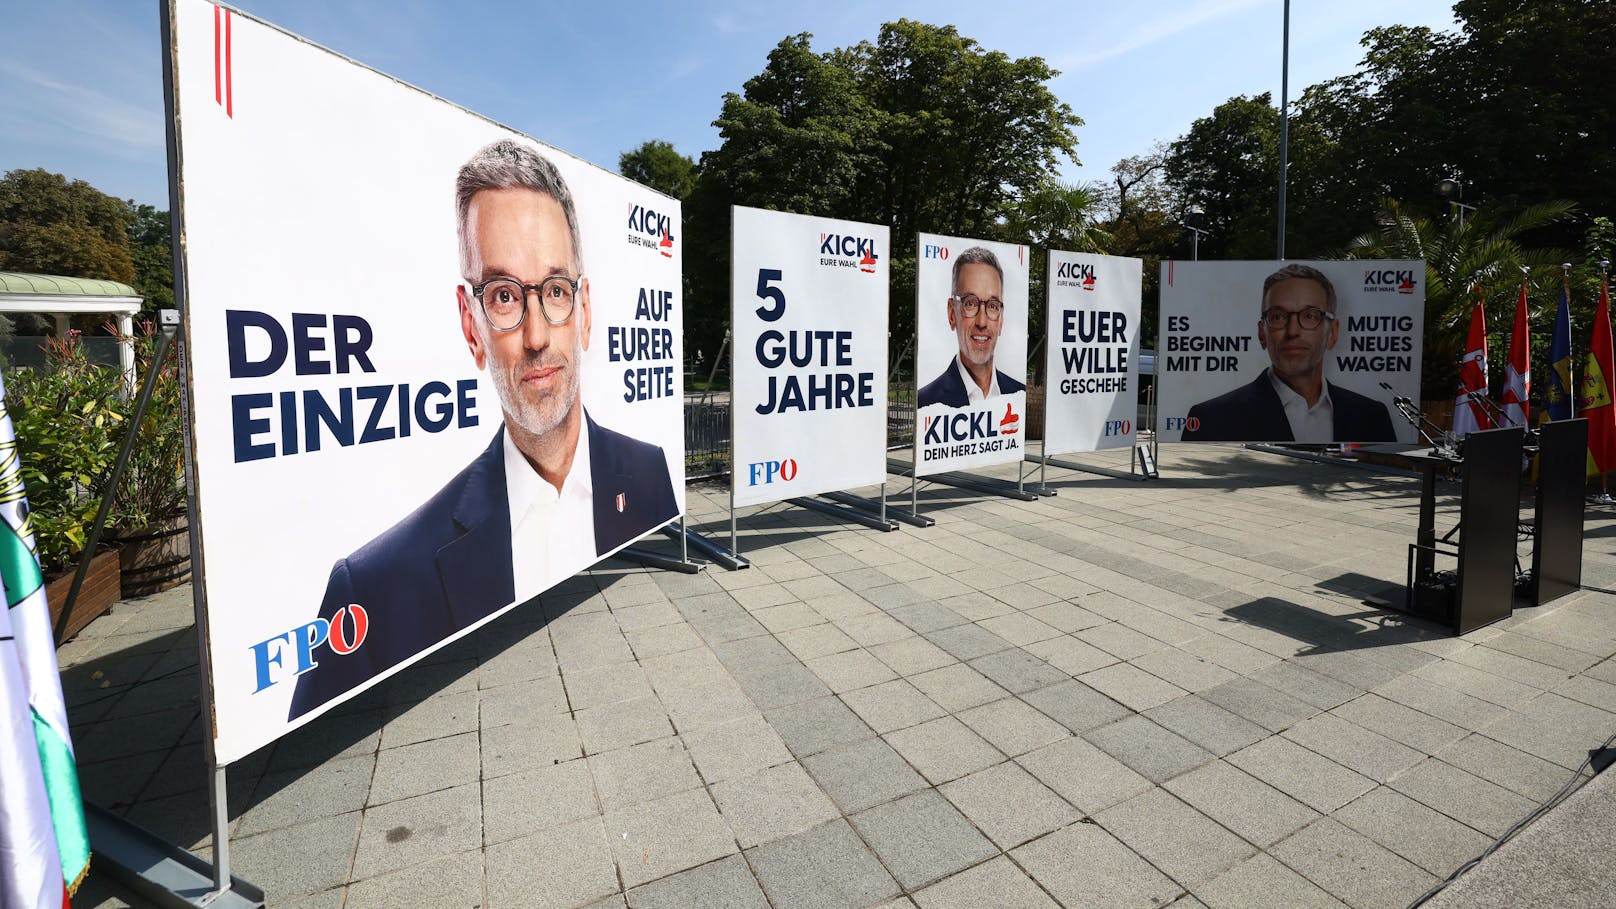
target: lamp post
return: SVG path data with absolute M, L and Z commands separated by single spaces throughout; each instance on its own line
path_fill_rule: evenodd
M 1200 207 L 1191 207 L 1180 223 L 1184 228 L 1192 233 L 1192 261 L 1198 260 L 1198 247 L 1199 237 L 1206 232 L 1206 215 Z
M 1477 210 L 1476 206 L 1462 203 L 1462 184 L 1457 176 L 1439 180 L 1435 187 L 1435 192 L 1439 199 L 1448 202 L 1451 208 L 1457 209 L 1459 226 L 1463 229 L 1466 209 L 1472 212 Z

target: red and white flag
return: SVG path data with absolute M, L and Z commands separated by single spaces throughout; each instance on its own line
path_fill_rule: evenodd
M 1502 407 L 1506 426 L 1527 426 L 1528 404 L 1530 400 L 1530 367 L 1527 286 L 1523 280 L 1518 300 L 1508 351 L 1508 362 L 1505 373 L 1505 385 L 1502 396 Z
M 1492 421 L 1485 407 L 1477 398 L 1485 398 L 1488 392 L 1486 340 L 1484 298 L 1478 298 L 1472 312 L 1465 352 L 1460 363 L 1459 387 L 1455 398 L 1453 429 L 1455 435 L 1462 436 L 1472 431 L 1492 428 Z

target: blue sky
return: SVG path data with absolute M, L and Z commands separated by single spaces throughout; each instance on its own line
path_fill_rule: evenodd
M 1163 0 L 982 3 L 934 2 L 760 4 L 700 0 L 655 4 L 397 0 L 246 0 L 239 9 L 614 171 L 619 154 L 649 138 L 666 139 L 692 158 L 716 146 L 721 99 L 763 68 L 768 51 L 785 36 L 808 31 L 818 51 L 874 39 L 881 23 L 905 17 L 954 26 L 986 47 L 1017 56 L 1041 55 L 1063 73 L 1050 86 L 1086 123 L 1078 130 L 1081 165 L 1067 162 L 1063 175 L 1071 180 L 1106 180 L 1113 162 L 1175 137 L 1229 96 L 1280 90 L 1282 0 Z M 0 170 L 41 167 L 89 182 L 113 195 L 167 208 L 158 12 L 156 0 L 15 0 L 0 13 L 6 48 L 0 59 Z M 1454 28 L 1450 2 L 1439 0 L 1296 0 L 1292 10 L 1290 93 L 1355 68 L 1364 30 L 1389 23 Z

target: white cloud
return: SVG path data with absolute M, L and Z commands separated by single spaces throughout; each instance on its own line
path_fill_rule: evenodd
M 162 114 L 80 85 L 61 81 L 18 62 L 0 59 L 0 98 L 6 99 L 0 106 L 17 118 L 27 118 L 48 123 L 61 130 L 92 141 L 98 150 L 126 154 L 139 154 L 164 147 Z
M 1080 51 L 1057 58 L 1053 62 L 1055 67 L 1065 72 L 1092 66 L 1130 53 L 1186 31 L 1256 6 L 1271 5 L 1272 0 L 1213 0 L 1193 5 L 1175 15 L 1165 15 L 1142 22 L 1131 31 L 1120 35 L 1116 40 L 1104 46 Z

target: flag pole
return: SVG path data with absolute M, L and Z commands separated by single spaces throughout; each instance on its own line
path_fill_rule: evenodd
M 1608 482 L 1608 470 L 1602 468 L 1600 472 L 1602 487 L 1602 492 L 1598 500 L 1598 504 L 1616 504 L 1616 500 L 1610 494 Z M 1608 274 L 1609 260 L 1600 260 L 1599 264 L 1601 271 L 1602 295 L 1608 295 Z

